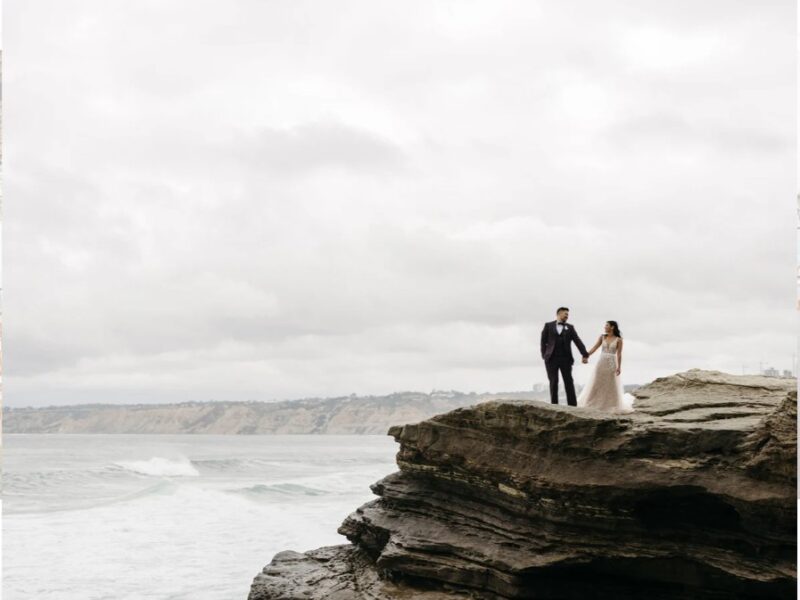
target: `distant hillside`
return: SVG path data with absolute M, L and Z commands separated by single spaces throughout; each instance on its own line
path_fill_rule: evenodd
M 544 392 L 511 392 L 496 394 L 467 394 L 451 391 L 428 394 L 412 392 L 395 393 L 387 396 L 347 397 L 296 400 L 277 402 L 197 402 L 151 405 L 120 405 L 102 404 L 36 408 L 3 408 L 3 433 L 143 433 L 244 434 L 385 434 L 392 425 L 417 422 L 454 409 L 497 398 L 546 400 Z

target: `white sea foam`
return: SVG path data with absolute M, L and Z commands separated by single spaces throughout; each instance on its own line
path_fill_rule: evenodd
M 322 496 L 329 493 L 324 490 L 293 483 L 280 483 L 270 485 L 258 484 L 242 488 L 235 489 L 230 491 L 251 496 L 260 496 L 278 494 L 285 495 L 318 496 Z
M 200 475 L 199 471 L 188 459 L 184 458 L 176 460 L 172 460 L 160 457 L 153 457 L 148 460 L 142 461 L 119 461 L 114 463 L 115 465 L 133 472 L 145 475 L 160 477 L 196 477 Z
M 394 470 L 395 442 L 383 436 L 272 436 L 266 437 L 204 436 L 9 436 L 5 438 L 9 500 L 12 510 L 4 515 L 3 600 L 26 600 L 32 596 L 68 600 L 161 600 L 246 598 L 252 578 L 281 550 L 303 551 L 347 541 L 336 532 L 343 519 L 358 506 L 374 497 L 368 486 Z

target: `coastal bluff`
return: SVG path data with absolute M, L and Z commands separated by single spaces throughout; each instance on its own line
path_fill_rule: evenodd
M 635 391 L 634 413 L 613 415 L 591 409 L 516 400 L 495 400 L 441 414 L 417 423 L 391 427 L 389 432 L 399 444 L 398 471 L 370 486 L 377 497 L 346 517 L 338 530 L 352 543 L 304 552 L 279 552 L 252 583 L 248 600 L 441 600 L 445 598 L 616 599 L 711 599 L 794 598 L 797 590 L 796 557 L 797 380 L 692 370 L 653 381 Z
M 444 412 L 496 398 L 499 394 L 450 391 L 434 391 L 429 394 L 417 392 L 401 392 L 383 396 L 347 396 L 328 398 L 312 398 L 272 402 L 254 401 L 186 402 L 174 404 L 90 404 L 33 408 L 3 408 L 3 432 L 31 434 L 185 434 L 252 435 L 320 434 L 337 435 L 384 435 L 391 424 L 422 420 Z M 525 392 L 505 392 L 501 396 L 528 400 L 545 399 L 545 393 Z

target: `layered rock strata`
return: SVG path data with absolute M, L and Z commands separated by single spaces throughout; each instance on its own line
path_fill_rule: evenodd
M 389 431 L 401 445 L 397 458 L 400 470 L 371 486 L 378 498 L 349 515 L 339 529 L 354 545 L 327 548 L 304 554 L 279 554 L 254 581 L 249 600 L 313 598 L 438 598 L 438 594 L 491 598 L 583 599 L 588 598 L 790 598 L 796 595 L 796 381 L 694 370 L 658 380 L 636 391 L 635 413 L 614 415 L 587 409 L 517 401 L 494 401 L 444 414 L 416 424 L 394 427 Z M 326 586 L 340 595 L 320 593 Z

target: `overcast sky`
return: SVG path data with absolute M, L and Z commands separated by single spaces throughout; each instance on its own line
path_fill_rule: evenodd
M 8 0 L 4 7 L 4 288 L 5 404 L 12 406 L 100 402 L 272 399 L 439 389 L 487 391 L 523 390 L 547 379 L 539 351 L 539 334 L 560 304 L 571 307 L 571 321 L 587 345 L 596 340 L 606 319 L 617 319 L 626 340 L 622 382 L 639 383 L 694 367 L 741 373 L 765 367 L 791 368 L 796 345 L 795 276 L 795 9 L 793 1 L 390 1 Z M 576 381 L 584 381 L 590 367 L 575 364 Z

